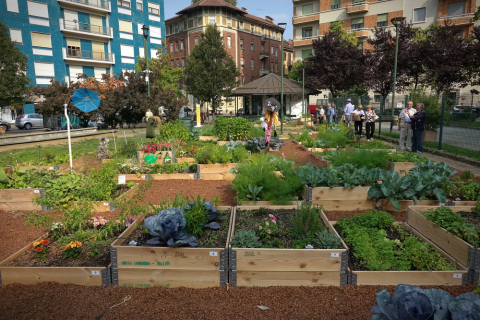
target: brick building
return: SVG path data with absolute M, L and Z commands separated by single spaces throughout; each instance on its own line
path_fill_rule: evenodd
M 284 29 L 274 23 L 271 17 L 262 18 L 249 14 L 246 8 L 238 8 L 221 0 L 202 0 L 177 12 L 177 16 L 166 20 L 166 44 L 168 52 L 172 54 L 171 64 L 178 67 L 184 67 L 187 58 L 199 40 L 200 34 L 205 28 L 207 24 L 216 24 L 222 34 L 225 47 L 227 51 L 234 59 L 241 74 L 240 79 L 241 85 L 251 82 L 266 74 L 273 73 L 280 74 L 282 65 L 281 58 L 281 33 Z M 229 102 L 229 106 L 233 107 L 233 103 Z

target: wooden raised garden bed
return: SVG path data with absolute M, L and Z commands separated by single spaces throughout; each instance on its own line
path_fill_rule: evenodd
M 218 137 L 212 136 L 199 136 L 199 141 L 212 141 L 216 142 L 218 141 Z
M 433 222 L 424 217 L 420 212 L 424 212 L 430 209 L 435 209 L 436 207 L 414 206 L 408 208 L 407 213 L 407 223 L 426 238 L 439 247 L 469 269 L 474 270 L 480 270 L 480 250 L 465 241 L 450 233 L 443 228 L 438 226 Z M 471 211 L 475 207 L 467 206 L 452 206 L 448 208 L 455 212 L 466 211 Z
M 228 163 L 224 164 L 197 164 L 197 177 L 202 180 L 234 180 L 235 174 L 229 172 L 229 170 L 237 167 L 238 163 Z
M 217 141 L 218 145 L 222 146 L 225 145 L 231 141 Z M 240 144 L 245 145 L 248 143 L 245 141 L 234 141 L 237 143 L 242 143 Z
M 343 249 L 296 249 L 242 248 L 230 248 L 231 264 L 229 267 L 232 270 L 229 277 L 231 286 L 323 286 L 327 285 L 338 286 L 342 286 L 347 284 L 347 252 L 345 244 Z M 331 231 L 326 216 L 321 212 L 321 218 L 327 228 Z M 234 210 L 235 217 L 238 217 L 242 212 Z M 235 234 L 235 225 L 232 230 L 231 237 Z M 245 210 L 255 210 L 258 208 L 242 209 Z M 276 207 L 271 209 L 280 209 Z
M 33 199 L 41 196 L 42 189 L 0 189 L 0 210 L 42 210 L 41 206 L 34 204 Z
M 194 158 L 175 158 L 175 163 L 182 163 L 186 162 L 190 164 L 192 164 L 196 163 L 196 159 Z
M 142 215 L 118 237 L 111 247 L 112 271 L 112 284 L 116 286 L 133 287 L 181 287 L 200 288 L 224 286 L 228 281 L 228 252 L 225 248 L 159 247 L 147 247 L 122 245 L 132 232 L 144 221 L 146 216 Z M 229 231 L 226 245 L 228 245 L 230 232 L 232 225 L 233 213 L 230 217 Z M 231 210 L 231 207 L 219 207 L 218 210 Z
M 175 162 L 174 157 L 175 159 L 175 155 L 174 151 L 158 151 L 154 153 L 154 156 L 157 157 L 155 164 L 162 164 L 164 163 L 164 159 L 167 153 L 168 154 L 169 154 L 171 161 L 173 164 Z M 137 155 L 138 161 L 141 165 L 142 164 L 144 163 L 144 159 L 143 159 L 145 152 L 141 151 L 137 151 Z
M 408 174 L 409 170 L 415 168 L 415 166 L 413 162 L 390 162 L 390 170 L 396 171 L 399 173 L 400 177 L 404 176 Z
M 157 180 L 191 180 L 195 179 L 195 174 L 189 173 L 185 173 L 187 174 L 139 174 L 141 175 L 133 174 L 121 174 L 117 176 L 121 177 L 124 176 L 126 182 L 133 181 Z
M 0 263 L 0 285 L 6 285 L 16 283 L 28 285 L 32 285 L 47 282 L 56 282 L 62 284 L 73 284 L 87 286 L 106 286 L 110 284 L 110 267 L 23 267 L 7 266 L 19 256 L 28 250 L 28 245 Z M 48 239 L 48 233 L 36 240 L 41 240 Z

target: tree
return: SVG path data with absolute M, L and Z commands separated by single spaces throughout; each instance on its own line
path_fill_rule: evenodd
M 223 0 L 223 1 L 232 5 L 235 6 L 237 5 L 237 0 Z M 191 4 L 193 4 L 200 1 L 202 0 L 192 0 Z
M 478 6 L 473 18 L 472 17 L 471 22 L 474 22 L 480 20 L 480 6 Z
M 222 98 L 230 96 L 233 89 L 239 85 L 238 78 L 240 74 L 233 59 L 227 52 L 224 46 L 220 32 L 216 25 L 208 24 L 205 31 L 200 34 L 199 44 L 194 47 L 190 55 L 187 59 L 185 71 L 185 82 L 188 92 L 192 94 L 199 100 L 211 102 L 213 114 L 214 114 Z
M 288 73 L 288 78 L 297 82 L 302 83 L 303 77 L 303 72 L 302 74 L 303 66 L 303 61 L 299 59 L 294 62 L 292 66 L 292 70 Z
M 472 41 L 468 49 L 470 53 L 467 55 L 471 57 L 470 64 L 469 68 L 471 76 L 471 85 L 480 85 L 480 26 L 475 26 L 472 33 Z M 477 94 L 479 93 L 474 93 Z
M 339 30 L 328 31 L 322 38 L 313 41 L 313 46 L 314 56 L 304 60 L 305 68 L 305 80 L 308 87 L 319 89 L 329 89 L 334 98 L 337 97 L 340 90 L 344 90 L 363 83 L 364 71 L 364 57 L 362 51 L 356 48 L 357 46 L 346 40 L 343 35 Z
M 27 56 L 20 52 L 8 35 L 8 30 L 1 20 L 0 22 L 0 68 L 1 72 L 0 81 L 0 106 L 16 105 L 23 104 L 24 98 L 30 79 L 26 76 L 27 60 Z
M 358 42 L 355 31 L 351 33 L 347 33 L 343 28 L 343 25 L 344 21 L 335 21 L 330 25 L 329 30 L 332 31 L 336 31 L 339 36 L 344 40 L 356 46 L 357 46 Z

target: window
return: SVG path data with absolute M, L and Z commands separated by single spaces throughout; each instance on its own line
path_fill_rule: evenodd
M 30 1 L 27 2 L 28 6 L 28 11 L 29 15 L 34 16 L 45 18 L 49 18 L 48 10 L 48 6 L 46 3 L 42 3 Z
M 450 3 L 448 6 L 448 16 L 457 16 L 465 14 L 465 6 L 466 2 L 465 1 L 461 1 L 461 2 Z
M 177 40 L 175 43 L 175 51 L 178 52 L 179 50 L 179 45 Z
M 227 38 L 227 44 L 228 48 L 231 48 L 231 38 L 229 35 Z
M 256 51 L 254 49 L 254 42 L 251 42 L 251 52 L 252 52 Z
M 31 32 L 32 46 L 38 47 L 51 48 L 52 48 L 50 34 L 40 33 L 35 32 Z
M 123 20 L 119 19 L 119 31 L 122 32 L 132 33 L 132 23 L 131 21 Z
M 157 38 L 161 38 L 161 28 L 159 27 L 150 26 L 150 37 Z
M 313 12 L 313 4 L 308 4 L 310 5 L 303 5 L 302 8 L 302 15 L 312 14 Z
M 134 48 L 133 46 L 121 44 L 120 46 L 121 50 L 121 56 L 126 57 L 134 57 Z
M 254 33 L 254 27 L 252 24 L 251 28 L 250 32 L 251 30 L 251 33 Z
M 156 15 L 160 15 L 159 8 L 159 4 L 148 2 L 148 13 L 151 14 Z
M 278 57 L 278 47 L 276 47 L 275 50 L 275 56 Z
M 180 47 L 180 48 L 182 52 L 185 48 L 184 47 L 184 40 L 181 40 Z
M 413 20 L 414 23 L 421 22 L 425 22 L 426 14 L 426 8 L 424 7 L 422 8 L 418 8 L 414 9 Z
M 174 42 L 170 43 L 170 53 L 173 53 L 174 52 L 173 43 Z
M 7 11 L 12 12 L 19 13 L 18 0 L 6 0 L 6 3 Z
M 307 38 L 312 37 L 312 27 L 308 27 L 310 28 L 303 28 L 302 31 L 302 38 Z
M 174 66 L 174 60 L 172 58 L 171 62 L 171 66 Z
M 139 47 L 139 56 L 142 58 L 146 57 L 145 56 L 145 52 L 144 47 Z
M 384 27 L 388 25 L 388 15 L 386 12 L 385 14 L 381 14 L 377 15 L 377 27 Z
M 255 68 L 255 60 L 253 59 L 251 59 L 251 69 L 254 70 Z
M 176 59 L 176 67 L 180 67 L 179 60 L 180 59 Z
M 106 70 L 106 68 L 102 68 L 94 67 L 94 74 L 96 79 L 98 80 L 102 80 L 102 75 L 107 73 Z
M 362 50 L 363 52 L 363 42 L 358 42 L 357 46 L 359 50 Z
M 254 77 L 251 77 L 251 82 L 252 82 L 256 79 Z
M 78 39 L 67 38 L 67 55 L 70 56 L 80 56 L 81 54 L 80 44 L 80 40 Z
M 242 75 L 241 80 L 241 84 L 243 87 L 244 83 L 244 78 Z
M 136 10 L 141 11 L 143 11 L 143 3 L 138 1 L 136 3 Z
M 130 0 L 117 0 L 117 5 L 120 7 L 130 8 L 131 5 Z
M 244 59 L 245 58 L 241 57 L 240 62 L 241 67 L 243 70 L 244 66 Z
M 274 53 L 274 48 L 275 47 L 271 46 L 271 54 L 273 57 Z
M 275 72 L 278 72 L 278 64 L 276 61 L 275 66 Z
M 15 29 L 10 29 L 10 36 L 11 40 L 17 44 L 23 44 L 23 42 L 21 30 Z
M 356 29 L 360 29 L 364 28 L 364 18 L 362 17 L 360 18 L 353 18 L 352 21 L 352 30 Z
M 242 39 L 240 39 L 240 49 L 243 50 L 244 50 L 244 40 Z
M 274 70 L 274 64 L 275 63 L 271 62 L 270 71 L 273 72 Z
M 54 64 L 52 63 L 34 62 L 35 75 L 37 76 L 54 77 L 55 75 L 54 68 Z
M 340 8 L 340 0 L 332 0 L 331 3 L 331 7 L 332 11 L 333 9 L 337 9 Z
M 195 44 L 196 46 L 199 42 L 199 38 L 197 35 L 195 38 Z
M 143 31 L 142 27 L 143 29 L 143 24 L 141 23 L 137 23 L 137 30 L 138 34 L 143 35 Z
M 215 18 L 215 16 L 214 15 L 210 15 L 209 18 L 209 24 L 214 25 L 216 23 Z
M 185 58 L 182 58 L 181 61 L 181 66 L 184 67 L 185 67 Z
M 308 49 L 306 50 L 302 50 L 302 59 L 305 59 L 309 57 L 312 53 L 312 49 Z

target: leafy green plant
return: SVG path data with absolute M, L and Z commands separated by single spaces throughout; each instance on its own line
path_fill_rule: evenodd
M 197 163 L 202 164 L 228 163 L 235 163 L 244 162 L 248 159 L 249 155 L 248 151 L 242 146 L 238 146 L 235 148 L 228 150 L 227 146 L 211 145 L 206 145 L 199 148 L 195 156 Z
M 339 151 L 337 155 L 331 160 L 333 165 L 337 167 L 344 165 L 348 163 L 353 165 L 358 168 L 367 167 L 368 169 L 375 168 L 389 169 L 389 162 L 388 157 L 386 152 L 382 151 L 359 150 L 354 152 L 344 151 Z
M 163 124 L 161 128 L 160 133 L 162 140 L 166 141 L 170 141 L 179 140 L 183 142 L 191 141 L 193 137 L 191 136 L 189 128 L 185 125 L 179 120 L 174 121 L 170 121 Z
M 259 240 L 259 238 L 253 230 L 242 230 L 237 232 L 232 236 L 230 244 L 231 244 L 233 248 L 258 248 L 262 247 L 262 243 Z
M 340 237 L 330 233 L 327 229 L 323 229 L 323 230 L 315 233 L 315 236 L 313 240 L 316 247 L 320 249 L 341 249 L 343 248 Z
M 324 227 L 321 221 L 319 213 L 322 209 L 322 207 L 316 207 L 309 203 L 302 203 L 300 207 L 296 210 L 291 219 L 291 229 L 294 236 L 298 239 L 311 238 L 318 232 L 325 228 Z
M 82 243 L 79 241 L 72 241 L 66 245 L 63 249 L 63 255 L 65 259 L 78 259 L 83 250 L 82 247 Z
M 393 152 L 389 153 L 389 160 L 392 162 L 421 162 L 428 161 L 428 158 L 424 157 L 417 153 L 407 152 Z
M 252 138 L 253 129 L 253 125 L 248 119 L 237 117 L 224 117 L 220 116 L 215 119 L 214 128 L 215 134 L 221 141 L 232 140 L 236 141 L 241 140 L 245 141 Z
M 247 194 L 247 197 L 252 200 L 255 201 L 260 200 L 260 198 L 258 196 L 258 195 L 263 188 L 262 186 L 256 186 L 249 184 L 248 187 L 249 194 Z

